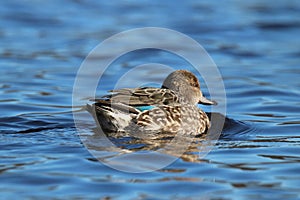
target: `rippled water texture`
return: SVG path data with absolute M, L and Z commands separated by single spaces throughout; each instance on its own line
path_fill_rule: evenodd
M 283 199 L 300 199 L 300 193 L 300 89 L 299 77 L 300 73 L 300 5 L 299 1 L 213 1 L 201 2 L 187 1 L 183 3 L 147 1 L 138 2 L 130 1 L 106 3 L 99 1 L 13 1 L 2 1 L 0 8 L 0 70 L 1 74 L 0 93 L 0 198 L 7 199 L 75 198 L 108 199 Z M 225 126 L 221 136 L 211 152 L 203 158 L 198 153 L 203 140 L 194 143 L 187 153 L 170 165 L 160 170 L 148 173 L 127 173 L 115 170 L 98 161 L 85 147 L 79 137 L 74 124 L 72 112 L 87 113 L 81 109 L 88 101 L 84 100 L 73 108 L 72 103 L 72 91 L 76 73 L 87 54 L 98 44 L 108 37 L 121 31 L 145 26 L 156 26 L 170 28 L 188 35 L 199 42 L 211 56 L 219 68 L 225 84 L 227 99 L 227 116 Z M 171 66 L 175 69 L 192 69 L 187 62 L 180 58 L 162 51 L 136 51 L 123 56 L 113 63 L 100 81 L 97 93 L 100 95 L 113 88 L 118 80 L 133 67 L 144 63 L 155 62 Z M 150 151 L 157 147 L 155 142 L 135 141 L 131 138 L 110 138 L 120 149 L 136 151 Z M 108 150 L 94 146 L 101 137 L 93 135 L 96 127 L 92 121 L 91 126 L 85 130 L 93 150 L 102 153 L 102 159 L 111 161 L 118 152 L 113 149 Z M 146 70 L 140 72 L 140 78 L 127 83 L 131 85 L 143 82 L 155 82 L 162 79 L 162 72 L 152 73 Z M 166 153 L 162 159 L 167 159 L 175 155 Z M 202 82 L 204 93 L 209 95 L 204 83 Z

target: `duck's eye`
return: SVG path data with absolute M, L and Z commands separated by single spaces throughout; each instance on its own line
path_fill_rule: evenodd
M 191 81 L 191 86 L 195 87 L 199 87 L 199 83 L 195 81 L 193 81 L 192 83 Z

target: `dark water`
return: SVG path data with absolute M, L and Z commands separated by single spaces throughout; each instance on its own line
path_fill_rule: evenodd
M 107 3 L 93 1 L 31 1 L 4 1 L 0 7 L 0 69 L 1 73 L 0 92 L 0 199 L 78 198 L 105 199 L 275 199 L 300 199 L 300 84 L 299 80 L 300 70 L 300 1 L 226 1 L 200 2 L 186 1 L 182 4 L 171 1 L 155 2 L 151 1 Z M 136 174 L 126 173 L 112 169 L 97 161 L 83 145 L 77 133 L 73 119 L 72 110 L 79 112 L 84 103 L 76 108 L 72 108 L 72 91 L 76 73 L 85 57 L 97 44 L 113 34 L 132 28 L 157 25 L 179 31 L 195 39 L 206 49 L 218 66 L 226 86 L 228 120 L 224 131 L 214 148 L 207 156 L 201 159 L 187 156 L 160 170 L 149 173 Z M 168 64 L 176 69 L 181 69 L 185 62 L 176 57 L 160 52 L 153 53 L 141 52 L 118 60 L 105 76 L 100 93 L 112 88 L 117 80 L 133 66 L 151 61 Z M 149 81 L 158 78 L 160 73 L 149 76 Z M 86 132 L 93 133 L 93 127 Z

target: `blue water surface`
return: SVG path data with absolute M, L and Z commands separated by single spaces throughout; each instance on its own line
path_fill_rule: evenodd
M 26 1 L 2 1 L 0 8 L 0 112 L 0 199 L 7 199 L 204 199 L 300 199 L 300 81 L 300 2 L 296 0 L 278 1 L 186 1 L 182 2 L 166 1 L 87 1 L 83 0 L 41 1 L 32 0 Z M 155 26 L 173 29 L 186 34 L 200 43 L 205 48 L 217 65 L 222 75 L 227 95 L 227 120 L 222 134 L 212 151 L 204 157 L 199 158 L 197 150 L 192 150 L 184 156 L 165 168 L 147 173 L 127 173 L 110 168 L 97 160 L 87 149 L 78 136 L 71 111 L 86 113 L 82 108 L 89 101 L 83 100 L 81 105 L 72 106 L 72 91 L 77 71 L 85 58 L 93 48 L 108 37 L 121 31 L 147 26 Z M 117 60 L 105 74 L 97 92 L 100 95 L 113 88 L 118 80 L 133 67 L 144 63 L 155 62 L 169 65 L 176 69 L 190 68 L 185 61 L 163 51 L 139 51 L 127 55 Z M 161 79 L 161 72 L 150 74 L 145 71 L 140 73 L 140 78 L 128 83 L 133 86 L 141 81 L 154 82 Z M 143 148 L 144 144 L 138 144 L 123 138 L 123 140 L 111 139 L 121 147 L 131 149 Z M 85 133 L 93 134 L 94 124 Z M 207 95 L 207 90 L 203 82 L 203 91 Z

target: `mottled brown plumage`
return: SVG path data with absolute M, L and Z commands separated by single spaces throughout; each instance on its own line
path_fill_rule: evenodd
M 104 96 L 99 99 L 95 99 L 96 103 L 92 106 L 88 106 L 88 110 L 95 116 L 103 130 L 108 131 L 120 131 L 131 132 L 135 134 L 140 133 L 164 133 L 162 132 L 176 133 L 180 132 L 181 134 L 194 135 L 205 133 L 210 126 L 209 118 L 207 117 L 206 113 L 197 107 L 197 103 L 210 104 L 215 104 L 215 102 L 208 100 L 204 98 L 201 91 L 199 82 L 196 76 L 190 72 L 185 70 L 177 70 L 169 75 L 163 83 L 162 88 L 153 88 L 149 87 L 139 88 L 129 88 L 114 90 L 110 90 L 111 94 Z

